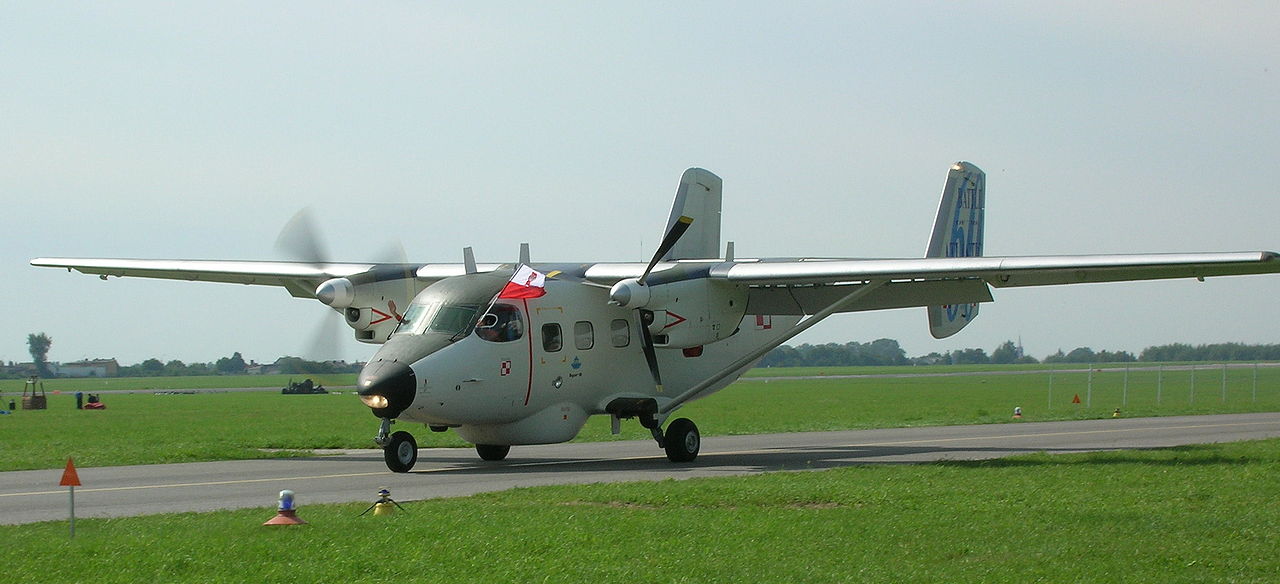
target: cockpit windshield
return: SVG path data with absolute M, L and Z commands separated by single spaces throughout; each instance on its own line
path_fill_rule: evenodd
M 470 334 L 475 327 L 481 311 L 488 307 L 507 280 L 495 274 L 474 274 L 466 276 L 447 278 L 429 286 L 417 295 L 404 313 L 403 319 L 394 334 L 412 334 L 441 333 L 457 338 Z
M 479 304 L 443 304 L 439 303 L 421 304 L 416 303 L 411 305 L 404 315 L 404 320 L 396 332 L 408 332 L 414 334 L 422 334 L 426 332 L 438 332 L 452 335 L 463 334 L 470 331 L 476 320 L 477 314 L 481 307 Z

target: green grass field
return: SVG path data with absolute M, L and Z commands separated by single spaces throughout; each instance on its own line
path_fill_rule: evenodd
M 240 388 L 283 388 L 291 381 L 300 381 L 308 377 L 327 386 L 354 386 L 356 374 L 310 375 L 297 374 L 289 375 L 276 375 L 148 377 L 50 379 L 42 381 L 46 393 L 60 392 L 65 393 L 134 390 L 174 390 Z M 20 395 L 24 388 L 25 380 L 0 380 L 0 393 Z
M 1090 392 L 1087 373 L 1054 373 L 1051 402 L 1048 371 L 1007 375 L 999 368 L 988 374 L 944 377 L 743 380 L 708 398 L 685 406 L 678 415 L 694 419 L 704 435 L 747 434 L 949 424 L 1009 423 L 1014 406 L 1022 407 L 1026 421 L 1109 417 L 1117 407 L 1128 417 L 1280 410 L 1280 368 L 1258 368 L 1255 397 L 1254 368 L 1227 369 L 1227 399 L 1223 400 L 1221 368 L 1204 367 L 1196 372 L 1193 392 L 1191 371 L 1131 371 L 1126 389 L 1122 368 L 1094 373 Z M 81 467 L 290 456 L 298 452 L 267 452 L 263 449 L 371 448 L 378 421 L 352 394 L 285 396 L 275 392 L 234 392 L 185 395 L 103 394 L 106 411 L 78 411 L 69 389 L 48 396 L 50 409 L 0 416 L 0 470 L 60 468 L 73 456 Z M 622 435 L 610 436 L 608 418 L 595 416 L 576 440 L 649 439 L 649 434 L 634 421 L 624 422 Z M 422 447 L 467 447 L 454 433 L 433 433 L 420 426 L 401 424 L 396 428 L 412 431 Z M 256 377 L 167 378 L 242 387 Z M 933 368 L 911 368 L 915 372 L 935 372 Z M 1084 403 L 1071 403 L 1076 394 Z
M 77 520 L 77 538 L 69 540 L 66 522 L 0 527 L 6 580 L 28 582 L 513 582 L 1096 582 L 1280 582 L 1280 505 L 1280 439 L 1146 451 L 1021 456 L 993 461 L 851 467 L 821 472 L 777 473 L 749 477 L 525 489 L 461 498 L 406 503 L 409 514 L 356 517 L 368 504 L 301 505 L 299 513 L 310 525 L 284 528 L 259 525 L 274 514 L 270 508 L 101 520 Z

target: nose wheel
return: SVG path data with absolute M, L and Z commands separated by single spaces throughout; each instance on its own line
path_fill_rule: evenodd
M 418 448 L 415 440 L 412 435 L 404 431 L 397 431 L 390 435 L 388 440 L 384 447 L 384 459 L 389 469 L 394 472 L 401 473 L 408 472 L 416 463 Z

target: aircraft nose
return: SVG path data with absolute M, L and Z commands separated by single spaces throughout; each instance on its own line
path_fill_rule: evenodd
M 358 376 L 357 385 L 357 392 L 363 402 L 371 409 L 373 414 L 380 418 L 395 418 L 412 404 L 416 391 L 416 377 L 412 369 L 403 363 L 393 360 L 377 360 L 367 364 Z

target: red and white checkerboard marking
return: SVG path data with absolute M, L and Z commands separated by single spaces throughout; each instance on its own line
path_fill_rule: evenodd
M 511 360 L 503 360 L 500 364 L 500 376 L 507 376 L 511 374 L 512 362 Z

